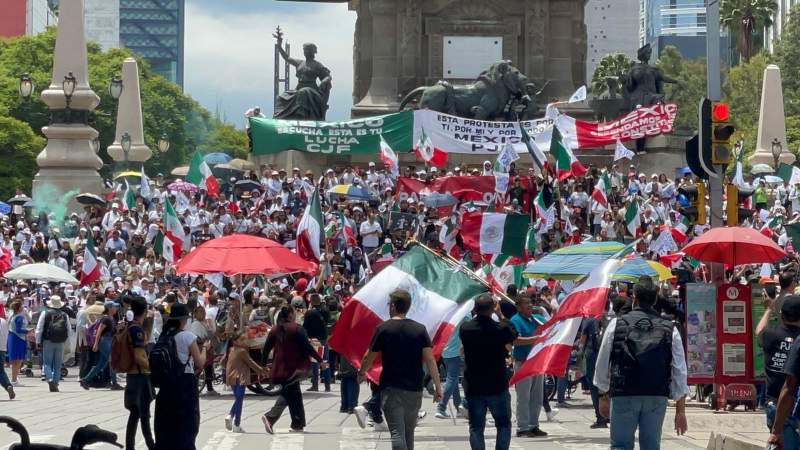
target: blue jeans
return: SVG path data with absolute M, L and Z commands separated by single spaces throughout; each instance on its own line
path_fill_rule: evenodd
M 586 378 L 589 383 L 589 388 L 592 404 L 593 405 L 596 418 L 596 423 L 602 423 L 607 420 L 599 413 L 599 396 L 598 389 L 594 386 L 593 381 L 597 359 L 597 353 L 590 351 L 585 352 L 586 372 Z
M 98 357 L 96 365 L 94 366 L 82 381 L 87 384 L 88 384 L 103 370 L 108 366 L 110 356 L 112 337 L 110 336 L 102 336 L 98 346 Z M 110 376 L 112 384 L 116 384 L 116 376 L 112 369 L 110 371 Z
M 800 435 L 798 432 L 798 420 L 792 417 L 788 417 L 785 421 L 782 436 L 783 445 L 782 450 L 800 450 Z M 768 429 L 771 429 L 774 423 L 776 411 L 776 405 L 772 402 L 768 402 L 765 406 L 766 421 Z
M 48 382 L 58 384 L 60 380 L 61 369 L 63 364 L 64 343 L 56 343 L 46 340 L 42 340 L 42 360 L 44 376 Z
M 352 376 L 348 376 L 341 379 L 341 404 L 340 411 L 349 411 L 356 407 L 358 403 L 359 385 L 356 377 Z
M 564 403 L 566 400 L 566 393 L 568 386 L 568 382 L 566 377 L 557 377 L 557 387 L 556 385 L 557 392 L 557 399 L 558 403 Z
M 497 432 L 495 450 L 506 450 L 509 448 L 511 439 L 511 408 L 510 395 L 507 390 L 505 393 L 494 395 L 470 395 L 467 399 L 467 405 L 469 420 L 469 428 L 470 434 L 469 439 L 470 445 L 472 450 L 485 450 L 485 445 L 484 434 L 487 408 L 494 419 Z
M 660 450 L 662 427 L 667 405 L 667 397 L 659 396 L 617 396 L 611 398 L 610 405 L 610 450 L 633 450 L 635 442 L 635 431 L 639 428 L 639 450 Z
M 317 389 L 320 377 L 327 388 L 330 384 L 330 374 L 329 369 L 325 369 L 320 372 L 320 363 L 315 360 L 311 363 L 311 379 L 312 387 Z M 324 344 L 323 349 L 322 361 L 327 361 L 328 357 L 328 346 Z
M 239 426 L 241 418 L 243 406 L 243 402 L 245 394 L 245 386 L 240 384 L 237 380 L 235 385 L 231 387 L 234 397 L 234 402 L 232 406 L 230 411 L 230 415 L 233 420 L 234 425 Z
M 6 360 L 6 351 L 0 351 L 0 386 L 6 389 L 10 386 L 10 382 L 7 375 L 5 371 L 4 365 Z
M 445 380 L 443 390 L 443 395 L 441 400 L 438 404 L 437 409 L 440 412 L 446 412 L 448 403 L 451 397 L 457 410 L 461 403 L 461 399 L 459 385 L 459 379 L 461 372 L 461 366 L 462 360 L 459 356 L 451 358 L 442 358 L 445 366 Z

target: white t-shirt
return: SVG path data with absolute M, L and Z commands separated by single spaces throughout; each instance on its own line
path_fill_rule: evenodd
M 184 373 L 190 374 L 194 373 L 194 362 L 190 360 L 190 346 L 197 340 L 197 336 L 193 333 L 187 330 L 183 330 L 175 335 L 175 340 L 178 357 L 182 364 L 187 364 Z
M 367 221 L 363 221 L 360 227 L 360 233 L 362 237 L 362 243 L 364 247 L 370 247 L 374 248 L 379 246 L 380 239 L 381 227 L 379 223 L 375 221 L 371 224 Z M 377 232 L 377 234 L 368 235 L 367 233 L 371 233 L 373 232 Z
M 8 323 L 6 319 L 0 317 L 0 352 L 7 352 L 7 341 L 9 332 Z M 0 370 L 4 370 L 1 365 Z

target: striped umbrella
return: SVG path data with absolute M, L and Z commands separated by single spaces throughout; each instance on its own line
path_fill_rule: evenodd
M 648 261 L 637 255 L 631 257 L 622 259 L 620 267 L 612 274 L 612 279 L 621 281 L 636 282 L 642 276 L 649 276 L 660 281 L 670 280 L 673 276 L 670 269 L 655 261 Z
M 368 200 L 373 197 L 367 190 L 359 186 L 351 184 L 340 184 L 334 186 L 328 190 L 328 194 L 341 195 L 353 199 L 364 200 Z
M 523 273 L 524 278 L 535 278 L 563 280 L 574 280 L 587 275 L 601 263 L 624 248 L 625 246 L 618 242 L 608 241 L 610 242 L 589 242 L 561 248 L 536 261 L 529 262 Z

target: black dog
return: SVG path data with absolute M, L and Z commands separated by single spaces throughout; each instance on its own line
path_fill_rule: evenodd
M 51 444 L 39 444 L 30 442 L 30 437 L 25 427 L 17 420 L 7 416 L 0 416 L 0 423 L 4 423 L 9 427 L 11 431 L 17 433 L 20 437 L 20 443 L 11 445 L 10 450 L 82 450 L 85 446 L 100 442 L 107 443 L 123 448 L 117 441 L 117 434 L 101 429 L 95 425 L 89 425 L 78 428 L 73 435 L 72 441 L 70 446 L 66 446 Z

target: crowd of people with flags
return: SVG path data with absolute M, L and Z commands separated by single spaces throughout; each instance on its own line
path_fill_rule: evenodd
M 421 163 L 403 168 L 388 145 L 382 145 L 380 165 L 332 167 L 320 173 L 295 167 L 288 171 L 269 164 L 219 180 L 199 153 L 195 154 L 185 180 L 169 180 L 159 173 L 151 180 L 145 173 L 117 181 L 106 197 L 62 218 L 18 205 L 0 219 L 0 269 L 4 272 L 32 263 L 51 263 L 78 278 L 78 284 L 0 278 L 0 334 L 8 335 L 8 346 L 0 349 L 13 368 L 10 381 L 0 370 L 0 381 L 13 399 L 36 355 L 43 362 L 43 379 L 58 392 L 62 361 L 41 343 L 57 340 L 66 359 L 76 358 L 83 388 L 102 386 L 120 389 L 113 366 L 112 338 L 117 321 L 148 318 L 144 334 L 134 339 L 150 352 L 166 330 L 190 330 L 202 339 L 197 347 L 177 333 L 181 358 L 212 380 L 215 353 L 223 356 L 236 346 L 252 318 L 314 344 L 285 350 L 283 341 L 266 338 L 273 353 L 272 374 L 288 364 L 308 368 L 289 352 L 315 352 L 313 389 L 342 380 L 342 412 L 355 414 L 360 424 L 390 430 L 395 449 L 411 448 L 422 389 L 422 351 L 431 388 L 438 399 L 436 418 L 469 417 L 472 447 L 481 449 L 486 410 L 495 415 L 499 448 L 511 438 L 507 377 L 516 390 L 517 438 L 547 436 L 538 422 L 541 408 L 552 421 L 559 410 L 548 403 L 544 375 L 555 375 L 558 404 L 563 406 L 571 373 L 577 373 L 596 410 L 595 429 L 612 425 L 611 440 L 627 446 L 637 428 L 615 423 L 614 407 L 604 412 L 604 394 L 625 392 L 624 380 L 607 372 L 616 335 L 612 312 L 635 310 L 663 325 L 682 321 L 681 286 L 691 280 L 709 278 L 706 267 L 680 253 L 682 247 L 710 227 L 687 212 L 691 202 L 682 189 L 696 182 L 690 172 L 644 174 L 636 169 L 635 156 L 618 142 L 616 160 L 607 167 L 583 166 L 553 129 L 552 165 L 529 144 L 535 165 L 524 170 L 512 145 L 478 167 L 448 165 L 429 149 L 420 153 Z M 301 274 L 265 276 L 179 273 L 175 263 L 205 242 L 236 234 L 247 234 L 272 239 L 315 265 L 316 270 Z M 587 243 L 623 243 L 615 258 L 639 257 L 664 264 L 676 275 L 630 283 L 613 280 L 611 263 L 598 265 L 582 283 L 525 275 L 527 266 L 558 250 Z M 751 225 L 793 254 L 792 237 L 800 233 L 800 180 L 755 180 Z M 633 386 L 630 395 L 665 397 L 630 407 L 665 409 L 667 396 L 680 401 L 686 394 L 681 336 L 672 332 L 665 386 Z M 305 428 L 302 397 L 293 377 L 274 380 L 281 389 L 283 402 L 263 417 L 268 433 L 288 405 L 294 431 Z M 226 427 L 240 431 L 244 376 L 235 379 L 237 401 Z M 65 312 L 73 324 L 65 338 L 47 333 L 58 312 Z M 730 277 L 773 276 L 772 265 L 741 267 Z M 138 386 L 136 418 L 149 417 L 149 402 Z M 164 429 L 159 420 L 175 410 L 156 406 L 156 445 Z M 463 181 L 465 185 L 492 185 L 493 192 L 446 188 Z M 370 382 L 370 400 L 359 406 L 359 386 L 364 378 Z M 240 355 L 237 370 L 269 371 Z M 477 329 L 498 339 L 481 343 L 473 334 Z M 417 323 L 413 326 L 386 326 L 392 318 Z M 465 360 L 466 398 L 458 391 Z M 676 415 L 676 431 L 686 431 L 685 418 Z M 654 429 L 658 414 L 639 426 Z M 131 306 L 142 298 L 147 312 Z M 733 182 L 746 186 L 739 170 Z M 492 356 L 479 356 L 494 344 Z M 196 434 L 196 424 L 181 432 Z M 381 412 L 389 404 L 401 409 Z M 208 394 L 216 392 L 209 380 Z

